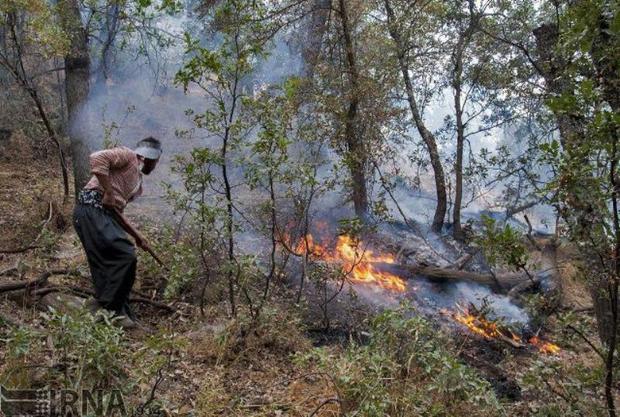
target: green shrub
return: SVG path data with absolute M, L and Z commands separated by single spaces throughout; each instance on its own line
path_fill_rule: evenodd
M 312 362 L 331 375 L 340 396 L 342 411 L 368 417 L 392 415 L 399 416 L 410 415 L 431 416 L 446 415 L 495 416 L 503 413 L 489 383 L 478 376 L 474 370 L 458 361 L 448 348 L 449 344 L 428 321 L 420 317 L 408 318 L 407 308 L 394 311 L 387 311 L 377 316 L 371 323 L 371 337 L 369 343 L 363 346 L 352 344 L 343 353 L 335 353 L 323 348 L 316 349 L 307 354 L 298 356 L 297 361 Z
M 59 362 L 70 371 L 63 374 L 69 377 L 68 383 L 75 387 L 81 387 L 86 383 L 90 383 L 99 388 L 108 387 L 122 375 L 123 351 L 124 345 L 123 330 L 111 322 L 111 316 L 100 312 L 96 316 L 83 312 L 74 312 L 70 314 L 62 314 L 50 308 L 50 313 L 42 314 L 47 323 L 46 328 L 47 338 L 51 343 L 53 349 L 52 354 L 55 360 Z
M 112 323 L 110 317 L 102 313 L 96 316 L 80 311 L 64 314 L 50 308 L 48 313 L 41 314 L 45 324 L 41 330 L 33 330 L 27 327 L 14 328 L 3 341 L 7 349 L 7 366 L 1 379 L 12 386 L 31 387 L 42 383 L 70 388 L 106 388 L 119 381 L 123 374 L 122 368 L 125 343 L 123 339 L 123 330 Z M 25 374 L 23 370 L 38 370 L 37 374 L 30 372 Z

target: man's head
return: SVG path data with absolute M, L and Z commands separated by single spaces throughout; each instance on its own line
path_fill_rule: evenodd
M 139 158 L 143 161 L 143 165 L 142 172 L 147 175 L 151 173 L 155 168 L 157 164 L 162 153 L 162 147 L 160 141 L 152 137 L 148 137 L 141 140 L 137 143 L 135 151 Z

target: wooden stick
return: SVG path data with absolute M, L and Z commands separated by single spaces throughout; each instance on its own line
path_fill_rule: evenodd
M 130 235 L 137 241 L 143 241 L 144 239 L 142 236 L 128 220 L 119 210 L 115 209 L 111 212 L 113 212 L 114 216 L 124 230 Z M 158 256 L 147 243 L 146 246 L 141 248 L 151 255 L 156 262 L 167 271 L 169 271 L 169 269 Z
M 18 272 L 19 264 L 19 262 L 13 266 L 6 268 L 0 271 L 0 276 L 8 275 L 12 275 L 14 272 Z
M 462 270 L 474 257 L 479 251 L 480 250 L 476 250 L 470 253 L 467 253 L 458 259 L 454 262 L 453 267 L 458 270 Z
M 528 227 L 528 231 L 526 235 L 527 238 L 533 246 L 533 247 L 539 251 L 542 251 L 542 248 L 540 246 L 533 237 L 532 234 L 533 228 L 529 218 L 528 218 L 527 214 L 524 214 L 524 218 L 526 222 Z

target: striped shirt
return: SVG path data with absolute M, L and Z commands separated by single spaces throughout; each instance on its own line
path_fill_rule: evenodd
M 99 191 L 103 193 L 104 191 L 95 174 L 100 175 L 107 175 L 114 193 L 116 206 L 118 209 L 123 210 L 128 202 L 142 194 L 142 164 L 137 155 L 134 151 L 126 147 L 121 146 L 96 152 L 90 155 L 90 164 L 92 177 L 85 187 L 85 189 Z

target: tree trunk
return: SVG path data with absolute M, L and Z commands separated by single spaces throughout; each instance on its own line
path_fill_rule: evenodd
M 104 39 L 100 58 L 101 60 L 98 75 L 98 82 L 104 82 L 109 79 L 110 79 L 112 71 L 112 52 L 119 26 L 119 19 L 120 7 L 117 0 L 111 0 L 106 7 L 105 22 L 104 28 L 101 32 L 101 39 Z
M 597 312 L 597 316 L 605 314 L 608 330 L 605 387 L 605 393 L 609 417 L 614 417 L 616 413 L 616 408 L 614 400 L 614 378 L 615 354 L 617 349 L 619 312 L 618 307 L 620 268 L 620 224 L 618 196 L 620 184 L 617 183 L 618 147 L 619 126 L 617 122 L 611 121 L 610 140 L 612 144 L 611 161 L 609 180 L 613 192 L 611 196 L 615 242 L 612 262 L 614 274 L 607 278 L 608 299 L 597 304 L 607 307 L 604 311 Z M 620 113 L 620 63 L 618 59 L 618 53 L 620 53 L 620 43 L 617 38 L 611 35 L 611 25 L 610 18 L 615 15 L 609 10 L 605 10 L 608 6 L 603 2 L 603 9 L 599 15 L 597 32 L 592 44 L 591 52 L 598 81 L 604 98 L 612 109 L 616 116 Z M 595 310 L 600 307 L 595 304 Z
M 420 264 L 398 264 L 377 262 L 372 265 L 378 269 L 384 269 L 387 271 L 403 271 L 409 274 L 423 276 L 437 281 L 444 282 L 460 281 L 471 282 L 486 286 L 493 287 L 495 291 L 507 294 L 513 288 L 524 283 L 530 283 L 531 281 L 527 274 L 514 272 L 497 274 L 473 272 L 452 268 L 454 267 L 445 268 Z M 540 282 L 540 279 L 536 277 L 534 283 Z
M 455 167 L 455 192 L 453 218 L 453 237 L 457 240 L 462 240 L 464 236 L 461 225 L 461 209 L 463 194 L 463 157 L 465 137 L 465 125 L 463 121 L 463 116 L 465 109 L 465 104 L 461 100 L 463 85 L 463 79 L 464 53 L 477 29 L 479 20 L 479 16 L 475 14 L 475 5 L 473 0 L 468 0 L 469 12 L 468 23 L 466 29 L 460 33 L 452 58 L 453 64 L 453 76 L 452 85 L 454 92 L 454 101 L 456 124 L 457 141 Z
M 570 87 L 566 79 L 563 75 L 565 64 L 554 52 L 556 49 L 559 39 L 559 32 L 557 26 L 553 24 L 544 24 L 534 30 L 534 34 L 536 41 L 536 51 L 539 59 L 538 66 L 541 70 L 549 95 L 558 96 L 570 91 Z M 554 112 L 560 134 L 560 138 L 563 147 L 567 152 L 571 152 L 573 145 L 583 138 L 584 134 L 584 120 L 579 116 L 573 113 L 561 112 Z
M 558 96 L 570 92 L 570 86 L 563 73 L 565 64 L 554 52 L 559 41 L 559 32 L 557 26 L 552 24 L 544 24 L 533 31 L 536 41 L 536 50 L 538 57 L 538 66 L 542 73 L 549 95 Z M 565 112 L 553 112 L 557 124 L 563 149 L 569 156 L 574 154 L 579 142 L 584 138 L 584 121 L 579 116 Z M 591 286 L 591 294 L 597 319 L 599 335 L 602 341 L 609 340 L 610 336 L 608 324 L 611 316 L 611 307 L 606 289 L 605 280 L 595 279 L 596 283 Z M 586 219 L 587 213 L 593 211 L 587 201 L 580 201 L 576 195 L 570 202 L 571 209 L 575 210 L 577 218 L 584 218 L 577 223 L 584 223 L 584 230 L 586 234 L 589 227 L 585 225 L 594 219 Z M 592 273 L 601 277 L 605 275 L 598 265 L 592 264 L 586 268 L 591 269 Z M 594 255 L 590 256 L 584 254 L 583 258 L 586 263 L 590 263 L 598 258 Z M 583 236 L 584 241 L 588 241 L 589 237 Z
M 349 103 L 346 115 L 345 128 L 345 139 L 347 147 L 347 155 L 346 159 L 351 174 L 352 184 L 352 195 L 356 215 L 361 218 L 365 217 L 368 211 L 368 199 L 366 183 L 366 176 L 367 156 L 361 139 L 359 136 L 358 122 L 359 96 L 359 75 L 353 42 L 351 35 L 351 30 L 349 18 L 345 0 L 339 0 L 339 11 L 341 19 L 344 43 L 346 55 L 346 64 L 349 75 Z
M 455 167 L 455 190 L 453 220 L 453 237 L 457 240 L 463 240 L 463 233 L 461 225 L 461 208 L 463 192 L 463 154 L 465 135 L 465 127 L 463 121 L 463 107 L 461 101 L 463 61 L 464 38 L 460 37 L 454 56 L 454 75 L 453 79 L 454 101 L 457 139 Z
M 445 177 L 435 137 L 431 131 L 426 126 L 419 110 L 415 96 L 409 70 L 406 59 L 406 48 L 398 31 L 395 25 L 395 15 L 390 0 L 384 0 L 385 7 L 388 20 L 388 27 L 390 35 L 395 44 L 398 61 L 403 78 L 409 106 L 417 129 L 427 148 L 434 173 L 436 193 L 437 193 L 437 204 L 432 225 L 432 230 L 438 232 L 442 229 L 446 214 L 447 208 L 447 197 L 445 181 Z
M 7 23 L 6 27 L 10 32 L 14 44 L 16 61 L 14 65 L 9 64 L 7 57 L 0 54 L 0 67 L 6 68 L 13 76 L 15 80 L 28 94 L 34 102 L 42 122 L 50 138 L 54 143 L 58 150 L 63 184 L 64 196 L 67 197 L 69 193 L 69 185 L 67 165 L 62 145 L 49 118 L 36 88 L 27 73 L 25 64 L 21 41 L 18 36 L 19 28 L 18 30 L 19 18 L 14 12 L 7 15 Z
M 78 0 L 59 0 L 59 5 L 62 26 L 70 38 L 70 47 L 65 59 L 65 89 L 68 117 L 68 127 L 67 132 L 70 138 L 73 166 L 75 193 L 77 194 L 89 180 L 90 176 L 89 156 L 90 150 L 88 143 L 88 127 L 84 125 L 84 121 L 80 119 L 79 114 L 89 94 L 90 61 L 87 30 L 83 27 L 80 10 L 80 4 Z
M 0 25 L 0 51 L 7 51 L 7 25 Z M 0 66 L 0 85 L 8 85 L 10 75 L 8 71 L 3 67 L 5 66 Z
M 300 41 L 304 43 L 301 47 L 304 64 L 304 73 L 307 78 L 312 78 L 314 73 L 314 68 L 317 62 L 323 42 L 323 37 L 327 29 L 327 24 L 329 16 L 332 0 L 313 0 L 311 8 L 311 15 L 304 33 L 303 39 Z

